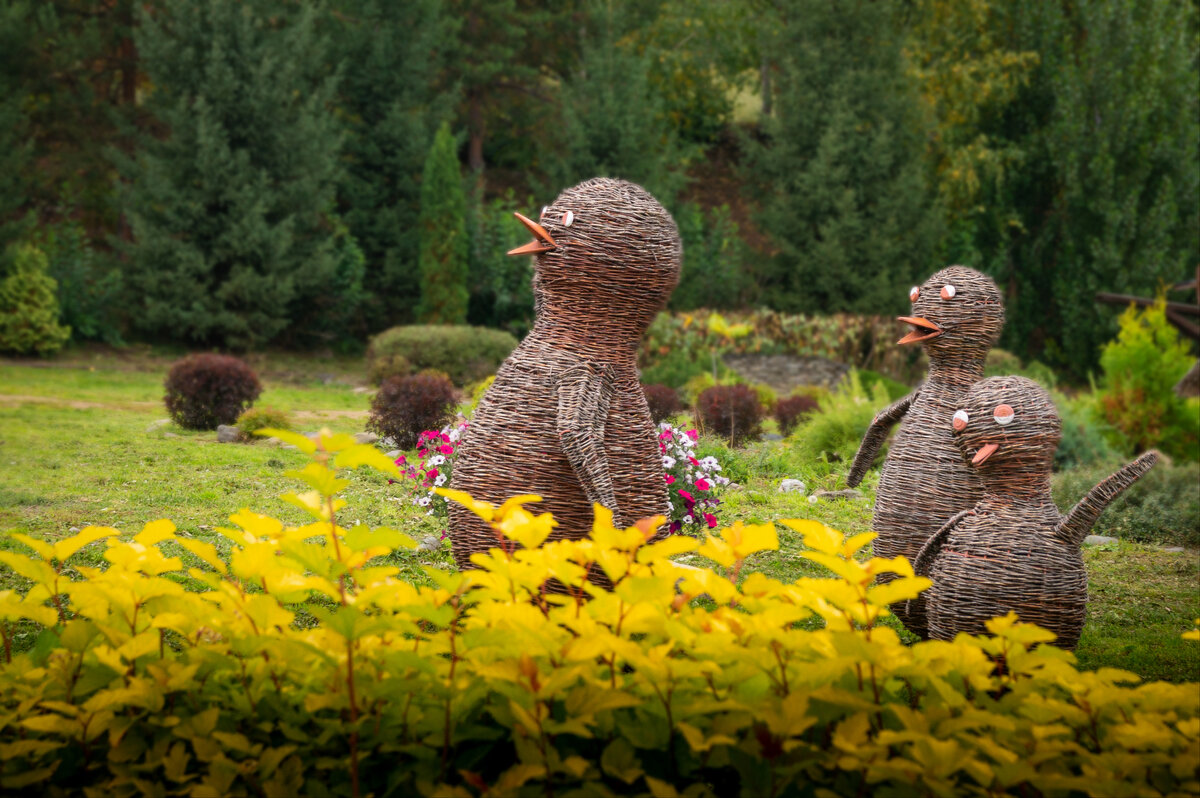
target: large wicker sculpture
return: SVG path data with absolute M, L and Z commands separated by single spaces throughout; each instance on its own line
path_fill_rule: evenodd
M 958 632 L 983 633 L 986 620 L 1015 610 L 1021 619 L 1048 628 L 1057 635 L 1056 646 L 1074 649 L 1084 622 L 1088 583 L 1079 547 L 1105 506 L 1153 466 L 1158 455 L 1150 451 L 1094 487 L 1066 516 L 1061 516 L 1050 495 L 1052 459 L 1060 438 L 1061 422 L 1048 394 L 1036 383 L 1022 377 L 997 377 L 981 381 L 971 389 L 956 412 L 945 417 L 942 424 L 953 431 L 963 462 L 979 474 L 984 493 L 972 509 L 961 511 L 928 540 L 916 557 L 914 569 L 934 582 L 924 595 L 929 636 L 950 641 Z
M 875 459 L 893 424 L 904 419 L 880 475 L 872 528 L 878 535 L 873 547 L 876 555 L 890 558 L 901 555 L 912 559 L 926 540 L 956 513 L 971 507 L 981 494 L 977 476 L 964 465 L 944 419 L 955 412 L 970 386 L 981 378 L 987 353 L 1001 332 L 1005 316 L 1000 294 L 992 279 L 968 267 L 952 266 L 936 272 L 924 284 L 911 290 L 912 316 L 899 318 L 914 328 L 899 344 L 922 343 L 929 357 L 930 367 L 926 381 L 917 390 L 878 413 L 866 433 L 847 477 L 848 485 L 857 486 Z M 926 637 L 923 603 L 919 601 L 893 608 L 912 632 Z
M 643 188 L 623 180 L 596 178 L 566 190 L 542 212 L 539 224 L 517 215 L 536 239 L 508 254 L 534 254 L 535 325 L 530 333 L 503 365 L 480 403 L 456 463 L 451 487 L 495 503 L 517 494 L 535 493 L 545 498 L 537 512 L 552 512 L 559 523 L 550 538 L 582 538 L 591 530 L 594 502 L 612 510 L 621 526 L 668 511 L 669 506 L 657 438 L 640 383 L 635 357 L 643 334 L 678 282 L 682 250 L 677 228 L 670 214 Z M 494 531 L 462 507 L 450 507 L 450 539 L 458 567 L 470 567 L 469 556 L 497 545 Z

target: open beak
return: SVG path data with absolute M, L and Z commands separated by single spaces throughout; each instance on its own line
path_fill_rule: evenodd
M 979 466 L 989 458 L 1000 446 L 995 443 L 989 443 L 980 448 L 973 457 L 971 462 L 973 466 Z
M 941 335 L 943 331 L 938 325 L 926 319 L 919 317 L 903 317 L 897 317 L 897 320 L 912 325 L 915 329 L 900 339 L 897 343 L 901 345 L 924 341 Z
M 534 235 L 535 240 L 525 245 L 510 250 L 507 254 L 513 255 L 537 254 L 553 250 L 558 246 L 544 227 L 519 213 L 514 212 L 514 216 Z

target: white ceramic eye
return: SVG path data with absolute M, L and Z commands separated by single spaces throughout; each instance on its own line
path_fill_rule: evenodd
M 562 223 L 565 227 L 569 227 L 573 224 L 574 218 L 573 212 L 568 210 L 563 214 L 562 219 Z
M 545 219 L 545 215 L 548 209 L 548 206 L 543 206 L 540 213 L 539 220 Z
M 956 294 L 956 290 L 954 286 L 950 284 L 947 284 L 942 287 L 940 294 L 942 299 L 948 300 L 954 298 Z
M 920 289 L 918 286 L 914 286 L 910 289 L 909 296 L 911 302 L 915 302 L 919 297 L 920 293 Z
M 994 409 L 994 419 L 997 424 L 1004 426 L 1009 424 L 1013 421 L 1015 416 L 1013 408 L 1006 404 L 1001 404 Z
M 954 415 L 952 422 L 952 428 L 956 431 L 961 431 L 966 427 L 969 422 L 969 414 L 964 410 L 959 409 Z

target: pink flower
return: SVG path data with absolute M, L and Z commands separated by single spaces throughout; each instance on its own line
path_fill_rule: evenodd
M 443 442 L 448 443 L 450 442 L 450 436 L 446 433 L 440 433 L 439 437 Z
M 715 516 L 708 513 L 704 513 L 704 518 L 709 528 L 715 528 L 717 525 L 717 520 Z
M 694 497 L 688 492 L 682 489 L 677 492 L 685 501 L 694 503 Z
M 688 459 L 691 464 L 695 466 L 701 466 L 700 462 L 693 456 L 689 455 Z
M 447 444 L 445 444 L 438 447 L 439 452 L 444 455 L 452 455 L 454 451 L 454 446 Z
M 702 491 L 706 491 L 711 488 L 711 484 L 703 478 L 696 479 L 695 485 L 698 489 Z
M 425 475 L 427 480 L 433 480 L 439 475 L 439 471 L 435 468 L 428 470 Z
M 673 435 L 671 430 L 664 430 L 660 435 L 660 440 L 673 440 Z
M 672 475 L 668 474 L 664 474 L 664 478 L 667 484 L 674 484 L 675 479 Z
M 406 464 L 406 457 L 403 455 L 401 455 L 394 461 L 397 466 L 401 466 Z
M 698 432 L 694 429 L 686 431 L 686 434 L 694 441 L 698 441 Z

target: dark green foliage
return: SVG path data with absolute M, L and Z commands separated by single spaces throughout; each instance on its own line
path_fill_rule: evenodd
M 470 238 L 470 283 L 471 291 L 468 320 L 471 324 L 501 328 L 520 338 L 531 328 L 534 316 L 531 262 L 528 257 L 509 257 L 507 251 L 529 241 L 529 233 L 513 216 L 513 211 L 521 211 L 530 217 L 529 208 L 520 208 L 511 191 L 491 202 L 482 200 L 482 182 L 477 184 L 469 199 L 467 227 Z
M 377 382 L 389 376 L 405 374 L 425 369 L 435 369 L 446 373 L 455 384 L 462 385 L 480 380 L 492 374 L 517 345 L 516 339 L 506 332 L 462 325 L 454 326 L 417 325 L 392 328 L 372 337 L 367 352 L 368 371 L 372 380 Z
M 42 357 L 57 352 L 70 339 L 71 329 L 58 323 L 60 314 L 55 280 L 47 274 L 48 265 L 46 256 L 42 251 L 31 245 L 18 245 L 8 255 L 9 266 L 0 275 L 0 351 L 22 354 L 35 353 Z
M 1194 274 L 1200 245 L 1200 94 L 1196 91 L 1198 58 L 1197 9 L 1194 3 L 1163 3 L 1152 0 L 1103 0 L 1074 4 L 1027 0 L 1004 6 L 1008 16 L 997 27 L 1010 33 L 1013 49 L 1037 51 L 1040 60 L 1030 85 L 1007 112 L 980 132 L 1016 144 L 1024 163 L 982 197 L 977 247 L 1000 285 L 1007 288 L 1008 316 L 1003 345 L 1023 355 L 1036 355 L 1080 380 L 1096 364 L 1100 346 L 1116 332 L 1115 309 L 1093 301 L 1097 290 L 1149 296 L 1163 283 L 1172 283 Z
M 343 352 L 360 352 L 368 331 L 362 310 L 371 296 L 365 288 L 366 265 L 364 253 L 347 227 L 336 216 L 330 215 L 328 219 L 334 230 L 332 257 L 335 267 L 324 293 L 314 298 L 307 306 L 302 317 L 306 323 L 293 329 L 289 337 L 291 341 L 309 345 L 318 344 L 328 346 Z
M 237 418 L 235 424 L 243 440 L 253 440 L 255 431 L 262 429 L 277 429 L 290 430 L 293 426 L 290 418 L 286 412 L 266 405 L 265 407 L 253 407 L 242 412 Z
M 327 296 L 336 277 L 335 230 L 325 213 L 332 205 L 338 166 L 339 135 L 335 117 L 328 111 L 336 82 L 322 70 L 325 43 L 309 10 L 282 17 L 273 3 L 224 0 L 201 4 L 169 0 L 162 14 L 144 18 L 137 35 L 138 52 L 154 88 L 144 104 L 168 135 L 144 138 L 136 159 L 122 159 L 122 172 L 127 181 L 126 206 L 134 241 L 124 246 L 132 321 L 143 333 L 175 339 L 243 347 L 263 345 L 294 325 L 302 328 L 319 297 Z
M 780 432 L 784 437 L 790 436 L 796 425 L 806 417 L 818 409 L 818 401 L 815 397 L 808 395 L 795 395 L 778 399 L 773 410 L 773 414 L 779 426 Z
M 1161 461 L 1129 489 L 1116 498 L 1100 517 L 1092 530 L 1093 534 L 1117 537 L 1125 540 L 1172 545 L 1200 546 L 1200 492 L 1196 489 L 1200 481 L 1200 466 L 1196 462 L 1173 465 Z M 1055 502 L 1065 513 L 1096 484 L 1120 468 L 1124 462 L 1121 458 L 1055 474 L 1052 483 Z
M 119 266 L 110 256 L 97 250 L 88 240 L 83 229 L 78 223 L 66 222 L 44 230 L 44 245 L 49 261 L 49 273 L 57 281 L 63 321 L 71 327 L 75 340 L 99 340 L 111 345 L 123 344 L 119 314 L 122 297 L 122 278 Z
M 759 438 L 762 432 L 761 425 L 765 412 L 757 393 L 746 385 L 717 385 L 704 390 L 697 399 L 696 410 L 699 421 L 708 433 L 723 436 L 734 446 Z
M 907 289 L 931 271 L 942 232 L 942 213 L 927 175 L 919 97 L 906 65 L 900 3 L 893 0 L 868 4 L 832 4 L 823 0 L 793 0 L 784 4 L 777 116 L 765 123 L 766 144 L 751 146 L 749 175 L 761 205 L 761 223 L 780 251 L 764 286 L 777 309 L 808 312 L 844 311 L 874 313 L 906 310 Z
M 1112 462 L 1119 458 L 1121 452 L 1109 442 L 1115 431 L 1107 424 L 1098 419 L 1091 406 L 1095 402 L 1092 397 L 1073 399 L 1056 393 L 1052 395 L 1062 423 L 1062 436 L 1054 457 L 1054 467 L 1057 472 L 1079 467 L 1084 467 L 1103 462 Z
M 383 0 L 337 0 L 329 22 L 331 34 L 330 63 L 340 64 L 339 109 L 346 126 L 343 154 L 345 168 L 337 190 L 342 217 L 362 251 L 367 271 L 363 287 L 373 296 L 368 306 L 372 329 L 413 321 L 419 289 L 418 274 L 420 187 L 423 167 L 436 128 L 450 112 L 453 95 L 442 91 L 439 79 L 451 30 L 444 3 L 433 0 L 390 2 Z
M 858 371 L 852 370 L 835 391 L 819 399 L 819 412 L 811 415 L 797 428 L 791 439 L 794 450 L 804 462 L 826 461 L 851 463 L 861 441 L 877 411 L 891 403 L 885 384 L 876 381 L 868 391 Z M 880 451 L 880 458 L 886 455 L 886 447 Z
M 723 205 L 706 212 L 693 203 L 685 203 L 674 214 L 683 244 L 683 267 L 679 283 L 671 297 L 670 308 L 677 310 L 740 308 L 753 288 L 751 276 L 747 271 L 747 247 L 739 236 L 738 226 L 732 219 L 728 205 Z
M 663 98 L 648 81 L 649 60 L 622 42 L 620 28 L 612 7 L 593 4 L 587 34 L 580 45 L 580 60 L 561 89 L 562 125 L 551 128 L 556 143 L 545 155 L 545 167 L 550 183 L 546 193 L 550 195 L 588 178 L 599 176 L 623 178 L 642 185 L 669 208 L 685 181 L 684 167 L 694 154 L 694 146 L 682 144 L 668 117 Z
M 882 389 L 891 402 L 902 398 L 912 392 L 912 388 L 896 380 L 870 370 L 860 369 L 858 375 L 862 382 L 864 389 L 869 393 L 873 394 L 878 389 Z
M 8 255 L 8 247 L 26 232 L 28 218 L 24 209 L 30 189 L 28 171 L 32 163 L 33 144 L 25 107 L 28 101 L 27 87 L 23 82 L 22 68 L 27 44 L 24 40 L 31 25 L 28 6 L 21 3 L 6 3 L 0 10 L 0 268 Z
M 417 319 L 424 323 L 439 324 L 460 324 L 466 321 L 469 295 L 467 290 L 469 244 L 465 226 L 466 202 L 454 137 L 446 123 L 438 130 L 425 162 L 421 189 L 420 236 L 420 302 L 417 309 Z
M 204 353 L 189 356 L 173 364 L 164 383 L 166 393 L 164 400 L 169 415 L 177 425 L 186 429 L 211 430 L 222 424 L 232 425 L 262 392 L 262 387 L 255 373 L 245 362 L 233 356 Z
M 684 408 L 677 391 L 669 386 L 662 384 L 648 384 L 642 383 L 642 387 L 652 419 L 656 424 L 669 419 L 673 416 L 681 412 Z
M 367 428 L 383 437 L 391 437 L 396 446 L 403 449 L 414 448 L 422 431 L 440 429 L 450 419 L 457 397 L 453 384 L 443 376 L 424 373 L 405 377 L 391 377 L 385 380 L 373 398 Z

